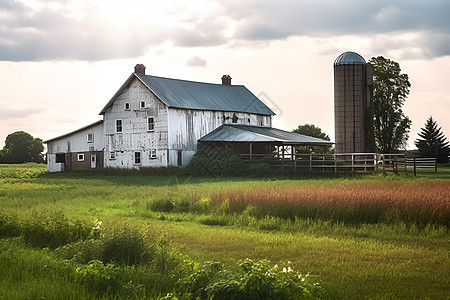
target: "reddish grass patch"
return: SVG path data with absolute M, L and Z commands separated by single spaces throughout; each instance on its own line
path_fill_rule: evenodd
M 432 181 L 404 182 L 397 181 L 387 182 L 356 182 L 345 184 L 334 184 L 318 186 L 306 186 L 275 188 L 268 188 L 252 190 L 233 190 L 212 195 L 212 203 L 219 205 L 228 198 L 230 206 L 230 211 L 238 213 L 243 211 L 249 206 L 253 206 L 258 217 L 269 215 L 280 217 L 286 219 L 305 218 L 330 220 L 348 223 L 404 222 L 418 225 L 437 224 L 446 226 L 450 217 L 449 211 L 450 195 L 450 181 Z

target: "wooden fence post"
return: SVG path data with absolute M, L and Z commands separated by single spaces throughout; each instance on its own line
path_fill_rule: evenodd
M 413 161 L 414 175 L 415 177 L 416 175 L 416 159 L 414 156 Z

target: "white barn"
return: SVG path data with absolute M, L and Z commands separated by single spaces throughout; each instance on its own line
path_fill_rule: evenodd
M 196 151 L 198 140 L 223 124 L 249 125 L 271 128 L 273 112 L 269 108 L 243 85 L 231 85 L 231 77 L 227 75 L 222 76 L 222 84 L 204 83 L 145 75 L 145 66 L 137 64 L 134 71 L 100 112 L 103 120 L 62 136 L 46 141 L 48 152 L 48 171 L 78 170 L 102 167 L 123 168 L 186 166 Z M 94 141 L 88 140 L 93 136 Z

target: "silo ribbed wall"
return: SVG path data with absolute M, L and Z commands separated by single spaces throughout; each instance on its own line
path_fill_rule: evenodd
M 369 64 L 343 64 L 334 66 L 335 124 L 335 154 L 348 153 L 360 153 L 371 152 L 367 134 L 370 121 L 369 110 L 371 96 L 372 74 L 372 66 Z

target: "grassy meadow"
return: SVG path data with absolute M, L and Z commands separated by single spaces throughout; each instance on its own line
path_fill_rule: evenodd
M 204 178 L 181 175 L 156 176 L 134 172 L 79 172 L 48 174 L 44 165 L 27 164 L 23 165 L 0 165 L 0 299 L 117 299 L 121 298 L 216 299 L 450 299 L 450 239 L 448 231 L 450 216 L 450 166 L 440 166 L 438 173 L 422 171 L 415 177 L 410 174 L 384 174 L 331 178 Z

